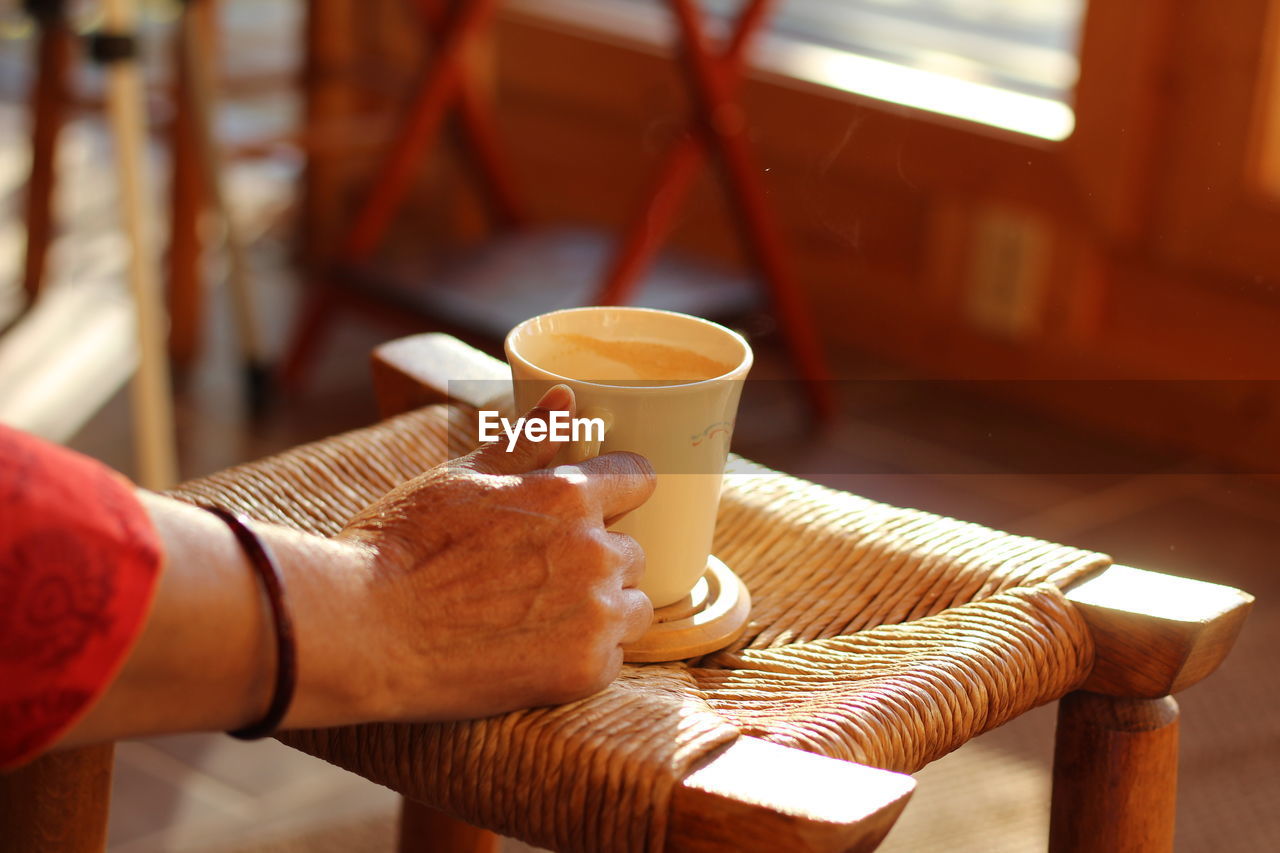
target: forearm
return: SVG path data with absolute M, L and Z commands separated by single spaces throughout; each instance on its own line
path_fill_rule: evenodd
M 607 523 L 640 506 L 656 486 L 653 471 L 639 456 L 615 453 L 548 471 L 558 444 L 525 440 L 512 453 L 492 444 L 402 484 L 356 516 L 336 540 L 307 536 L 269 525 L 252 525 L 280 565 L 295 631 L 298 682 L 285 728 L 320 727 L 378 720 L 460 720 L 578 699 L 604 687 L 620 669 L 623 646 L 649 628 L 653 607 L 636 586 L 645 564 L 635 540 L 606 530 Z M 142 496 L 162 543 L 165 557 L 154 605 L 139 639 L 107 693 L 60 743 L 65 746 L 153 733 L 237 729 L 261 719 L 270 703 L 276 671 L 275 628 L 259 581 L 231 531 L 210 513 L 158 496 Z M 546 418 L 551 410 L 572 411 L 572 392 L 556 385 L 529 417 Z
M 227 525 L 209 513 L 154 494 L 140 496 L 163 542 L 165 559 L 151 609 L 140 637 L 108 691 L 58 745 L 69 746 L 139 735 L 186 731 L 235 729 L 260 719 L 271 699 L 276 670 L 275 629 L 258 579 Z M 360 721 L 377 714 L 377 686 L 365 682 L 366 668 L 360 665 L 356 640 L 368 576 L 365 556 L 351 545 L 297 533 L 269 525 L 253 525 L 275 558 L 284 578 L 287 607 L 295 625 L 299 681 L 285 727 L 325 726 Z

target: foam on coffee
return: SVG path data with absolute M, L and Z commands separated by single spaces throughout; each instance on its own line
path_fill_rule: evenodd
M 674 384 L 705 381 L 728 373 L 735 365 L 713 359 L 696 352 L 667 344 L 640 340 L 610 340 L 572 333 L 555 333 L 539 337 L 538 354 L 533 360 L 544 369 L 563 376 L 587 381 L 608 382 L 636 382 Z

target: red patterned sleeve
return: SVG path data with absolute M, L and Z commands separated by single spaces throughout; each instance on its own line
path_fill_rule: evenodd
M 85 713 L 117 674 L 144 623 L 162 560 L 159 538 L 129 483 L 107 467 L 87 457 L 0 425 L 0 769 L 19 764 L 41 753 Z

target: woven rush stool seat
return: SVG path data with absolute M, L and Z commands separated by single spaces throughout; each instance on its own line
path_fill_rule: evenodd
M 1108 565 L 1101 555 L 1007 534 L 913 510 L 899 509 L 824 488 L 733 457 L 726 478 L 714 549 L 751 588 L 755 608 L 747 632 L 734 647 L 698 661 L 626 666 L 620 678 L 600 694 L 572 704 L 449 724 L 378 724 L 283 734 L 281 740 L 472 823 L 557 850 L 661 850 L 671 789 L 703 755 L 744 734 L 833 757 L 909 773 L 991 728 L 1077 687 L 1092 670 L 1093 646 L 1089 629 L 1059 588 Z M 438 404 L 182 485 L 170 494 L 182 500 L 223 506 L 263 520 L 329 536 L 375 498 L 427 468 L 466 451 L 474 434 L 464 410 Z

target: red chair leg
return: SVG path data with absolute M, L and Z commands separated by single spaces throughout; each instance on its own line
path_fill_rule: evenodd
M 496 224 L 506 228 L 518 228 L 527 224 L 528 218 L 515 187 L 514 179 L 501 153 L 498 130 L 486 98 L 475 82 L 468 78 L 462 82 L 458 101 L 460 138 L 458 146 L 482 190 Z
M 491 102 L 482 88 L 472 76 L 464 75 L 460 82 L 457 98 L 458 122 L 458 149 L 474 175 L 496 224 L 509 228 L 522 226 L 528 220 L 515 189 L 515 183 L 501 153 L 498 129 L 493 116 Z M 448 11 L 440 0 L 415 0 L 414 5 L 424 24 L 431 39 L 438 42 L 447 36 L 449 24 Z
M 692 128 L 669 148 L 656 173 L 656 177 L 623 234 L 594 304 L 619 305 L 630 301 L 636 287 L 666 238 L 692 182 L 707 155 L 706 137 Z M 738 18 L 728 49 L 719 60 L 730 96 L 736 92 L 740 84 L 747 54 L 752 41 L 766 22 L 777 0 L 753 0 Z
M 175 366 L 184 367 L 193 363 L 199 348 L 201 325 L 202 292 L 200 220 L 205 209 L 206 191 L 201 175 L 199 144 L 191 100 L 192 82 L 182 53 L 187 49 L 185 39 L 177 38 L 175 46 L 176 85 L 174 95 L 174 113 L 170 130 L 171 149 L 170 192 L 171 217 L 167 258 L 168 276 L 167 286 L 170 321 L 169 336 L 169 352 Z M 183 13 L 200 15 L 202 30 L 210 25 L 208 4 L 194 4 Z
M 449 107 L 456 102 L 461 113 L 461 128 L 469 145 L 465 148 L 497 217 L 505 224 L 519 224 L 525 219 L 498 152 L 496 129 L 467 71 L 467 52 L 492 20 L 498 0 L 470 0 L 459 7 L 456 15 L 449 16 L 428 0 L 417 0 L 425 23 L 438 38 L 434 64 L 424 72 L 424 78 L 388 153 L 375 170 L 374 177 L 339 246 L 337 262 L 354 266 L 366 261 L 378 246 L 410 187 L 411 179 L 423 156 L 437 138 Z M 280 377 L 284 387 L 297 387 L 323 334 L 331 322 L 335 303 L 331 293 L 310 293 L 286 353 Z
M 298 389 L 322 339 L 332 323 L 337 301 L 329 284 L 323 283 L 310 286 L 303 297 L 304 303 L 297 316 L 288 351 L 282 360 L 278 377 L 281 386 L 286 389 Z
M 422 154 L 436 138 L 448 107 L 458 91 L 466 70 L 465 53 L 492 18 L 497 6 L 497 0 L 470 0 L 460 11 L 438 49 L 436 62 L 423 86 L 419 90 L 409 110 L 408 118 L 397 134 L 389 154 L 380 166 L 369 191 L 354 217 L 341 249 L 342 260 L 356 263 L 366 260 L 375 250 L 411 185 L 411 180 L 420 163 Z
M 681 32 L 692 93 L 722 167 L 726 187 L 739 220 L 746 249 L 755 260 L 768 285 L 774 309 L 787 346 L 805 383 L 808 400 L 817 420 L 826 420 L 833 412 L 829 372 L 809 313 L 804 305 L 799 283 L 791 272 L 778 224 L 774 218 L 746 140 L 746 124 L 740 108 L 732 99 L 723 71 L 711 56 L 693 0 L 672 0 Z
M 59 4 L 41 4 L 49 13 L 36 15 L 38 27 L 36 69 L 30 101 L 31 127 L 31 167 L 25 202 L 26 240 L 23 285 L 28 304 L 34 303 L 40 292 L 46 268 L 47 254 L 53 231 L 53 199 L 58 138 L 63 122 L 68 98 L 67 79 L 73 44 L 73 35 Z
M 621 305 L 630 301 L 636 288 L 667 236 L 689 188 L 703 161 L 704 146 L 697 136 L 689 134 L 670 147 L 659 168 L 657 180 L 652 184 L 622 236 L 593 304 L 602 305 Z

